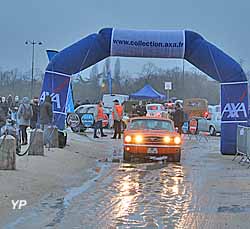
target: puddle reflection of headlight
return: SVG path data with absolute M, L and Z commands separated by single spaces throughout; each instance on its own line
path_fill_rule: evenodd
M 115 202 L 118 204 L 115 204 L 113 209 L 114 217 L 122 217 L 127 214 L 130 213 L 134 212 L 137 206 L 137 202 L 136 200 L 138 193 L 139 185 L 138 180 L 138 176 L 133 177 L 133 179 L 129 174 L 128 176 L 122 177 L 121 178 L 120 183 L 117 187 L 118 191 L 116 195 L 114 195 L 111 202 Z

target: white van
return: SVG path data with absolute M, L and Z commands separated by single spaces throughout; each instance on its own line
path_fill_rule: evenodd
M 161 117 L 168 118 L 168 112 L 167 112 L 162 104 L 148 104 L 146 105 L 146 109 L 147 113 L 146 116 Z
M 113 102 L 116 98 L 118 100 L 121 105 L 124 101 L 128 101 L 129 99 L 129 95 L 115 94 L 104 94 L 103 97 L 102 102 L 103 100 L 104 106 L 104 107 L 112 109 L 110 108 L 112 108 L 114 104 Z

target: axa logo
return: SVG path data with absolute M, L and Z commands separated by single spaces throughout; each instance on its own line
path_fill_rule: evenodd
M 57 109 L 61 109 L 60 96 L 60 94 L 52 93 L 51 95 L 49 92 L 43 91 L 41 95 L 40 100 L 42 102 L 44 102 L 46 96 L 49 95 L 51 97 L 51 101 L 56 104 Z
M 236 103 L 238 104 L 232 103 L 227 103 L 224 108 L 222 112 L 222 117 L 225 115 L 223 114 L 227 115 L 226 118 L 239 118 L 239 114 L 242 113 L 245 118 L 247 118 L 247 113 L 246 109 L 245 104 L 241 102 L 242 103 Z

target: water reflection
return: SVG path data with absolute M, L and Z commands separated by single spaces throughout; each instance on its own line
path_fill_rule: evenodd
M 120 181 L 117 186 L 117 195 L 112 198 L 111 202 L 119 200 L 118 201 L 118 203 L 115 208 L 113 214 L 114 214 L 114 218 L 120 218 L 124 216 L 127 216 L 135 211 L 135 207 L 134 203 L 136 203 L 136 198 L 138 193 L 139 187 L 138 178 L 138 174 L 137 174 L 133 176 L 129 175 L 123 177 L 122 176 Z
M 165 166 L 160 166 L 157 164 L 134 164 L 130 166 L 127 164 L 117 165 L 113 165 L 108 172 L 102 178 L 98 180 L 94 186 L 89 189 L 80 196 L 74 199 L 72 204 L 73 208 L 68 210 L 63 223 L 70 228 L 74 226 L 84 226 L 88 225 L 89 228 L 185 228 L 185 220 L 190 208 L 193 190 L 190 182 L 188 182 L 186 173 L 181 165 L 173 164 L 170 163 Z
M 181 165 L 170 164 L 166 167 L 152 170 L 146 170 L 142 164 L 134 168 L 126 168 L 120 169 L 116 176 L 112 185 L 115 189 L 114 194 L 111 199 L 111 203 L 115 203 L 109 215 L 113 227 L 126 226 L 126 228 L 135 227 L 148 227 L 155 228 L 167 226 L 171 228 L 179 228 L 184 222 L 184 216 L 187 212 L 191 201 L 192 195 L 189 187 L 184 179 L 184 173 Z

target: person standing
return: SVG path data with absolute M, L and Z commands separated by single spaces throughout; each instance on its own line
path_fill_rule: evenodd
M 29 102 L 29 98 L 28 97 L 24 97 L 21 104 L 20 104 L 17 115 L 19 123 L 19 125 L 21 132 L 22 145 L 27 145 L 27 129 L 30 125 L 30 121 L 33 114 L 32 108 Z
M 74 105 L 74 109 L 78 108 L 81 104 L 81 101 L 79 100 L 78 99 Z
M 1 105 L 6 117 L 8 116 L 8 105 L 5 97 L 2 97 L 2 104 Z
M 118 139 L 121 139 L 121 128 L 123 113 L 123 107 L 120 105 L 118 100 L 117 99 L 113 101 L 114 103 L 114 105 L 112 111 L 112 117 L 114 121 L 114 134 L 112 138 L 112 139 L 116 139 L 116 138 L 118 134 Z
M 180 104 L 178 102 L 176 105 L 175 111 L 173 115 L 174 126 L 178 128 L 178 133 L 181 134 L 182 134 L 182 128 L 184 121 L 184 112 Z
M 13 101 L 12 96 L 10 93 L 9 96 L 7 98 L 7 104 L 9 109 L 11 109 L 13 105 Z
M 131 111 L 131 116 L 130 114 L 131 119 L 132 117 L 136 117 L 137 115 L 137 113 L 136 104 L 132 104 Z
M 1 102 L 0 105 L 0 137 L 2 133 L 1 134 L 1 129 L 6 123 L 6 118 L 5 113 L 1 105 Z
M 94 138 L 100 138 L 97 135 L 97 130 L 100 129 L 101 137 L 105 137 L 108 136 L 103 133 L 103 128 L 102 124 L 104 117 L 103 105 L 102 101 L 100 101 L 95 110 L 94 117 L 95 121 L 94 128 Z
M 14 102 L 13 105 L 15 107 L 19 107 L 19 96 L 15 96 Z
M 137 115 L 140 116 L 146 116 L 147 112 L 146 110 L 146 106 L 144 105 L 143 105 L 142 101 L 139 101 L 139 104 L 136 109 L 137 111 Z
M 34 97 L 32 102 L 31 105 L 33 113 L 33 115 L 31 119 L 30 127 L 33 129 L 36 129 L 38 126 L 39 111 L 40 109 L 39 105 L 39 101 L 38 97 Z
M 48 94 L 45 98 L 44 102 L 40 105 L 40 122 L 42 130 L 44 130 L 48 128 L 48 126 L 52 124 L 53 119 L 53 115 L 52 104 L 51 98 Z
M 15 98 L 12 104 L 11 113 L 11 119 L 14 120 L 15 120 L 16 124 L 18 124 L 17 111 L 18 113 L 19 103 L 19 97 L 17 96 L 15 96 Z

